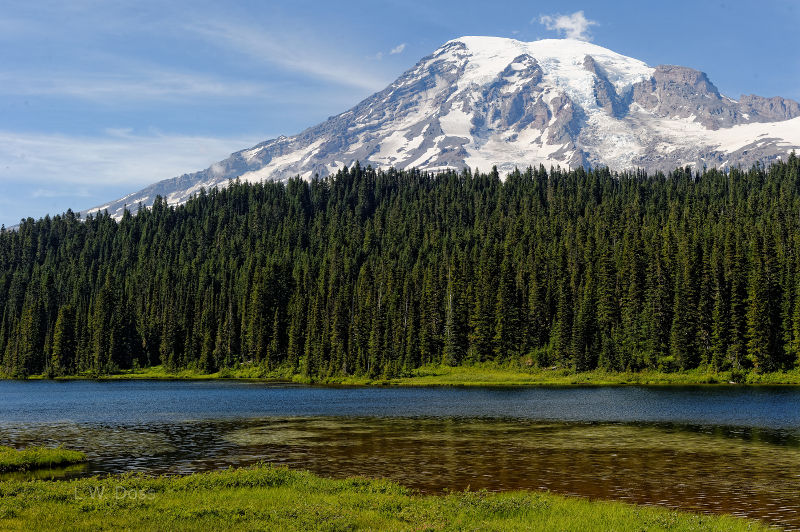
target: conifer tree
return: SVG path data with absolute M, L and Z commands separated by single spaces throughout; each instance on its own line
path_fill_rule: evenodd
M 210 371 L 250 364 L 287 373 L 301 372 L 312 378 L 346 375 L 395 376 L 427 364 L 467 364 L 491 361 L 582 369 L 688 369 L 706 366 L 716 370 L 771 371 L 800 366 L 800 164 L 794 156 L 770 166 L 695 173 L 682 169 L 649 177 L 642 171 L 618 174 L 607 170 L 528 169 L 500 179 L 499 173 L 378 170 L 358 164 L 321 179 L 255 184 L 234 182 L 223 189 L 203 192 L 179 207 L 157 198 L 151 208 L 124 214 L 119 222 L 104 212 L 79 219 L 73 213 L 22 222 L 14 231 L 0 231 L 0 360 L 4 374 L 19 376 L 93 371 L 96 375 L 139 364 Z
M 746 336 L 747 340 L 747 358 L 756 370 L 763 371 L 769 371 L 773 367 L 770 324 L 770 312 L 769 289 L 761 254 L 761 242 L 757 239 L 752 245 L 751 260 L 751 267 L 749 279 L 746 320 L 747 328 Z
M 464 301 L 464 289 L 458 262 L 448 268 L 448 275 L 446 295 L 445 327 L 443 353 L 443 364 L 452 366 L 460 364 L 465 358 L 467 353 L 467 310 Z
M 494 334 L 492 339 L 494 359 L 498 361 L 519 355 L 521 344 L 519 320 L 520 310 L 517 298 L 512 261 L 509 245 L 506 243 L 503 259 L 501 263 L 495 301 L 495 311 Z

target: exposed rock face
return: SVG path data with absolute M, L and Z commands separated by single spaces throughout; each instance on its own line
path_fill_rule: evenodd
M 579 125 L 577 122 L 576 109 L 571 100 L 567 95 L 558 95 L 550 101 L 550 106 L 553 112 L 553 119 L 549 128 L 549 132 L 547 137 L 549 145 L 564 142 L 570 142 L 573 136 L 578 133 Z
M 625 108 L 618 96 L 614 87 L 603 70 L 597 63 L 592 56 L 588 55 L 584 58 L 584 68 L 594 75 L 593 86 L 593 91 L 597 105 L 604 109 L 613 116 L 617 117 L 624 114 Z
M 722 95 L 704 73 L 685 67 L 668 65 L 652 66 L 592 44 L 573 40 L 545 40 L 528 43 L 493 37 L 464 37 L 449 42 L 422 60 L 384 89 L 349 110 L 293 136 L 273 139 L 236 153 L 205 170 L 163 181 L 102 207 L 118 217 L 125 205 L 134 208 L 140 202 L 148 206 L 160 194 L 171 203 L 181 203 L 204 187 L 223 186 L 232 178 L 254 181 L 325 176 L 359 160 L 363 166 L 435 169 L 472 167 L 487 170 L 495 164 L 502 171 L 539 164 L 567 167 L 605 165 L 617 170 L 637 168 L 668 171 L 678 166 L 747 166 L 784 156 L 800 144 L 800 105 L 788 99 L 744 96 L 738 101 Z
M 667 118 L 683 118 L 692 117 L 708 129 L 716 129 L 733 125 L 739 123 L 738 104 L 731 100 L 723 98 L 704 73 L 685 67 L 669 65 L 658 65 L 651 78 L 636 85 L 633 92 L 633 102 L 650 111 L 656 116 Z
M 660 65 L 655 68 L 652 78 L 639 83 L 634 87 L 632 100 L 657 116 L 667 118 L 683 118 L 692 117 L 706 128 L 714 130 L 735 125 L 756 122 L 766 122 L 787 120 L 800 116 L 800 106 L 797 102 L 779 97 L 768 98 L 752 95 L 743 95 L 738 102 L 721 95 L 704 73 L 685 67 L 669 65 Z
M 542 70 L 536 60 L 524 53 L 513 60 L 484 91 L 482 97 L 484 101 L 491 104 L 491 108 L 487 108 L 488 115 L 488 121 L 495 129 L 519 131 L 534 124 L 538 124 L 540 128 L 550 120 L 550 110 L 543 102 L 541 96 L 542 92 L 539 84 L 542 79 Z M 514 82 L 519 79 L 527 80 L 528 90 L 516 90 Z M 462 111 L 469 111 L 469 105 L 467 101 L 462 99 Z
M 800 116 L 800 104 L 792 100 L 779 97 L 766 98 L 754 95 L 741 95 L 739 102 L 741 112 L 750 115 L 754 121 L 759 121 L 764 122 L 788 120 Z

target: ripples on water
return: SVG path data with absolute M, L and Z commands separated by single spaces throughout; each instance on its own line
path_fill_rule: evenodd
M 318 474 L 335 477 L 355 475 L 387 477 L 427 493 L 466 489 L 478 490 L 546 489 L 554 492 L 747 516 L 794 528 L 800 528 L 800 443 L 797 429 L 780 422 L 773 428 L 723 426 L 700 423 L 626 422 L 593 421 L 573 422 L 511 418 L 355 416 L 316 415 L 202 419 L 196 421 L 164 420 L 151 411 L 151 419 L 128 420 L 119 416 L 97 424 L 76 415 L 77 421 L 33 420 L 0 421 L 0 444 L 16 446 L 60 444 L 87 452 L 89 464 L 58 471 L 37 472 L 35 476 L 64 478 L 139 470 L 155 474 L 181 474 L 263 462 L 308 469 Z

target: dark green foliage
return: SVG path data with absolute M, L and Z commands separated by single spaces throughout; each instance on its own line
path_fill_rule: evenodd
M 23 220 L 17 231 L 0 231 L 0 356 L 3 372 L 10 375 L 96 373 L 161 363 L 169 369 L 192 368 L 208 372 L 246 364 L 316 376 L 357 375 L 392 377 L 424 364 L 520 361 L 583 370 L 687 369 L 707 365 L 715 369 L 772 371 L 797 366 L 800 355 L 800 166 L 795 156 L 771 166 L 729 172 L 677 170 L 669 175 L 613 174 L 608 169 L 565 171 L 540 168 L 513 172 L 503 182 L 497 173 L 381 171 L 356 166 L 328 179 L 252 185 L 238 183 L 200 195 L 177 209 L 158 198 L 153 207 L 115 221 L 103 213 L 80 222 L 72 212 L 51 218 Z
M 59 308 L 58 315 L 55 323 L 54 330 L 52 352 L 49 371 L 49 374 L 55 376 L 68 374 L 73 371 L 76 353 L 75 330 L 75 313 L 72 305 L 65 305 Z

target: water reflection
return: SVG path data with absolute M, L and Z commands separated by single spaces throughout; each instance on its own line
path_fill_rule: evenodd
M 337 477 L 360 475 L 391 478 L 427 493 L 436 493 L 446 489 L 547 489 L 554 492 L 755 517 L 779 525 L 800 528 L 800 444 L 795 431 L 696 425 L 540 422 L 514 419 L 298 417 L 131 425 L 69 424 L 7 424 L 0 427 L 0 444 L 19 446 L 31 444 L 60 444 L 87 452 L 90 460 L 84 468 L 63 473 L 65 477 L 139 470 L 152 473 L 181 474 L 263 461 L 312 470 L 321 475 Z
M 63 467 L 47 468 L 38 469 L 27 471 L 13 471 L 0 473 L 0 481 L 11 480 L 16 480 L 20 481 L 29 480 L 63 480 L 83 475 L 87 468 L 86 464 L 82 463 Z

